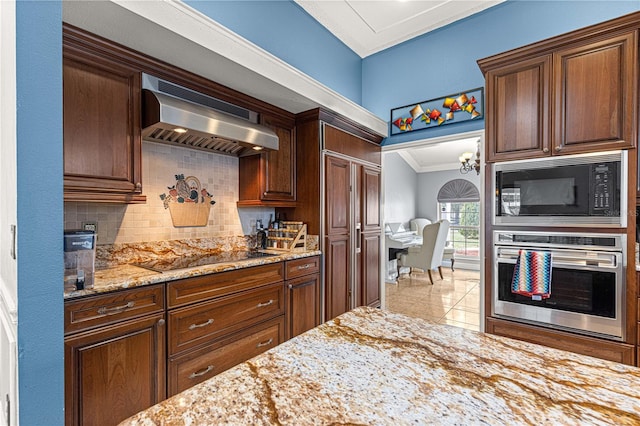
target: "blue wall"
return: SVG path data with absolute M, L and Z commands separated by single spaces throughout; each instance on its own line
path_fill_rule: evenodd
M 63 303 L 62 289 L 63 275 L 63 251 L 62 244 L 63 222 L 62 139 L 62 76 L 61 19 L 62 5 L 60 1 L 18 1 L 16 5 L 17 91 L 17 206 L 18 237 L 17 242 L 18 290 L 19 417 L 21 425 L 64 425 Z
M 266 0 L 262 1 L 250 0 L 231 1 L 187 0 L 187 4 L 288 63 L 301 71 L 360 105 L 362 100 L 361 79 L 361 58 L 310 16 L 307 12 L 291 0 L 281 1 Z
M 389 121 L 390 109 L 435 98 L 478 87 L 484 86 L 484 78 L 476 63 L 478 59 L 626 14 L 640 9 L 640 1 L 528 1 L 510 0 L 473 16 L 363 59 L 363 107 Z M 384 141 L 385 145 L 470 131 L 484 128 L 484 121 L 468 121 L 468 122 L 397 135 L 388 138 Z

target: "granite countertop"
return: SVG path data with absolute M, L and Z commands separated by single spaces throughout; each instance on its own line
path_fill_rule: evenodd
M 320 255 L 321 251 L 313 250 L 298 252 L 272 252 L 275 256 L 254 258 L 233 262 L 225 262 L 176 270 L 162 273 L 129 264 L 124 264 L 102 269 L 96 269 L 94 277 L 94 286 L 90 289 L 70 291 L 64 291 L 64 298 L 68 299 L 147 285 L 203 275 L 227 271 L 306 257 Z
M 249 424 L 253 425 L 350 424 L 465 424 L 518 425 L 522 424 L 605 425 L 640 424 L 640 369 L 633 367 L 497 336 L 434 323 L 372 308 L 357 308 L 154 406 L 124 421 L 121 425 L 172 425 Z

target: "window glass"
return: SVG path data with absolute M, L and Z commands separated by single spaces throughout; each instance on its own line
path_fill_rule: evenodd
M 447 242 L 448 247 L 453 247 L 457 256 L 479 257 L 480 211 L 480 202 L 439 202 L 439 219 L 447 219 L 450 223 L 450 227 Z

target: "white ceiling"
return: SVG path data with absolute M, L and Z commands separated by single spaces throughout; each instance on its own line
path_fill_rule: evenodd
M 301 7 L 362 58 L 439 28 L 503 2 L 503 0 L 314 0 L 295 0 Z M 464 152 L 476 153 L 479 137 L 475 136 L 452 141 L 428 141 L 413 144 L 409 147 L 395 151 L 418 173 L 456 169 L 460 168 L 459 156 Z
M 438 141 L 415 142 L 408 147 L 400 149 L 389 149 L 389 151 L 396 152 L 412 167 L 415 172 L 421 173 L 448 170 L 459 169 L 461 165 L 458 158 L 465 152 L 469 152 L 473 154 L 472 161 L 474 161 L 480 137 L 475 135 L 463 135 L 461 139 L 455 139 L 448 137 Z
M 506 0 L 336 0 L 295 0 L 301 7 L 362 58 L 474 14 Z

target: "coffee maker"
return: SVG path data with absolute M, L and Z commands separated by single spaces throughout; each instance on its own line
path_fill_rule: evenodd
M 88 289 L 93 288 L 94 283 L 95 263 L 95 249 L 96 235 L 94 231 L 76 230 L 68 230 L 64 232 L 64 289 L 70 291 Z

